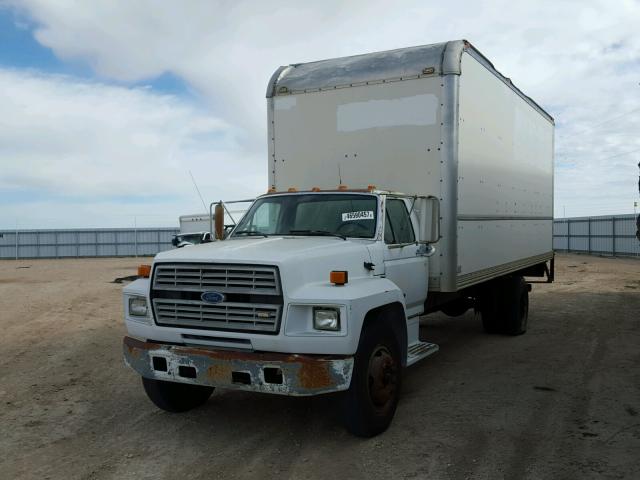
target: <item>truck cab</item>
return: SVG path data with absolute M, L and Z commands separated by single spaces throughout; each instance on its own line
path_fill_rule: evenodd
M 345 402 L 352 431 L 367 435 L 386 427 L 395 410 L 402 368 L 436 351 L 438 346 L 418 340 L 418 316 L 423 313 L 428 289 L 429 257 L 436 251 L 431 244 L 438 240 L 438 203 L 436 198 L 378 191 L 373 187 L 354 191 L 342 186 L 332 191 L 271 192 L 258 198 L 225 240 L 157 254 L 148 277 L 137 280 L 124 289 L 125 318 L 129 336 L 124 340 L 126 362 L 142 375 L 146 391 L 159 406 L 166 408 L 170 395 L 161 389 L 209 392 L 213 386 L 290 395 L 310 395 L 347 390 Z M 358 416 L 364 396 L 371 408 Z M 181 402 L 202 396 L 181 394 Z

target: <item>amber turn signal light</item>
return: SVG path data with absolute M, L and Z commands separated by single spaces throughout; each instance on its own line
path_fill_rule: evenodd
M 348 283 L 348 272 L 346 271 L 331 271 L 330 274 L 330 283 L 332 283 L 336 285 L 344 285 L 344 284 Z
M 139 265 L 138 268 L 138 276 L 141 277 L 145 278 L 149 278 L 151 271 L 151 265 Z

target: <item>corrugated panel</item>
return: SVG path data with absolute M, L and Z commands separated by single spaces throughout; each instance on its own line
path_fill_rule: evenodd
M 9 246 L 13 245 L 15 247 L 16 240 L 16 236 L 15 232 L 3 232 L 1 233 L 0 234 L 0 246 Z
M 158 234 L 158 238 L 161 243 L 165 243 L 169 245 L 171 245 L 171 241 L 174 236 L 180 231 L 176 230 L 174 231 L 165 231 L 155 232 Z
M 38 255 L 38 247 L 36 246 L 19 246 L 18 251 L 18 257 L 21 258 L 37 257 Z
M 92 244 L 96 243 L 96 232 L 88 232 L 84 231 L 82 232 L 78 232 L 78 242 L 81 244 Z
M 121 244 L 128 244 L 126 243 L 134 244 L 136 240 L 135 241 L 136 236 L 134 231 L 118 231 L 120 232 L 116 232 L 116 243 Z
M 77 252 L 76 247 L 75 245 L 62 245 L 58 246 L 58 257 L 73 257 L 77 256 Z
M 616 254 L 640 255 L 640 242 L 635 238 L 616 238 L 615 242 L 616 248 Z
M 102 244 L 115 244 L 116 240 L 116 236 L 115 232 L 111 231 L 100 231 L 102 232 L 98 232 L 97 239 L 97 243 Z
M 554 221 L 553 227 L 553 231 L 554 235 L 561 235 L 566 236 L 568 231 L 568 223 L 565 221 Z
M 19 233 L 19 244 L 24 245 L 37 245 L 39 241 L 39 236 L 37 232 L 21 232 L 23 233 Z M 15 240 L 15 234 L 14 236 L 14 242 Z
M 59 245 L 70 244 L 75 244 L 76 242 L 76 236 L 75 232 L 59 232 L 57 238 L 57 242 Z
M 43 258 L 55 257 L 56 255 L 56 247 L 54 246 L 43 246 L 41 245 L 38 249 L 38 257 Z
M 600 237 L 596 238 L 591 238 L 591 251 L 594 253 L 603 253 L 610 254 L 613 252 L 612 247 L 613 245 L 611 237 Z
M 93 244 L 95 245 L 79 245 L 78 248 L 78 255 L 82 257 L 86 257 L 97 256 L 97 245 Z
M 588 235 L 589 231 L 589 221 L 572 221 L 570 224 L 570 235 Z
M 554 250 L 567 250 L 568 248 L 568 241 L 567 237 L 555 237 L 553 241 L 553 246 Z
M 579 251 L 587 252 L 589 247 L 588 246 L 588 238 L 584 237 L 569 237 L 569 250 L 575 251 Z
M 157 231 L 138 231 L 138 242 L 140 243 L 147 242 L 145 243 L 154 242 L 158 242 L 158 236 L 159 236 Z M 168 240 L 170 241 L 171 236 Z
M 39 232 L 39 241 L 41 245 L 46 244 L 55 244 L 56 242 L 56 233 L 52 232 Z
M 609 218 L 597 219 L 592 219 L 591 226 L 591 234 L 597 236 L 599 235 L 610 236 L 612 235 L 612 220 L 609 216 Z

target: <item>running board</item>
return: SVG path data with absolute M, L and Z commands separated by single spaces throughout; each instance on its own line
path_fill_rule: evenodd
M 407 367 L 426 357 L 437 352 L 439 350 L 439 346 L 435 344 L 426 342 L 421 342 L 419 341 L 409 346 L 407 352 Z

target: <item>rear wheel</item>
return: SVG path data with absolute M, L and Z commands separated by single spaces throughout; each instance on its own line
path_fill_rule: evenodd
M 484 287 L 479 297 L 479 309 L 484 330 L 487 334 L 495 334 L 500 333 L 503 329 L 502 320 L 500 316 L 499 301 L 499 291 L 500 285 L 498 280 L 494 280 L 489 284 Z
M 398 403 L 401 385 L 401 375 L 402 365 L 400 355 L 400 347 L 392 329 L 386 322 L 385 316 L 364 327 L 360 340 L 358 350 L 356 354 L 353 374 L 349 390 L 345 393 L 343 409 L 343 420 L 346 427 L 352 434 L 362 437 L 371 437 L 383 432 L 387 429 L 393 418 Z
M 504 287 L 503 293 L 505 301 L 502 310 L 502 315 L 504 319 L 504 328 L 503 333 L 514 336 L 523 334 L 527 331 L 528 315 L 528 309 L 529 303 L 528 298 L 529 286 L 522 277 L 518 276 L 509 278 Z
M 485 332 L 492 334 L 520 335 L 526 332 L 528 320 L 528 298 L 529 286 L 521 276 L 514 276 L 501 278 L 493 281 L 483 289 L 479 297 L 479 308 Z
M 213 392 L 214 388 L 210 387 L 151 379 L 142 377 L 142 381 L 145 392 L 151 401 L 159 408 L 166 411 L 174 413 L 184 412 L 197 407 L 205 403 Z

